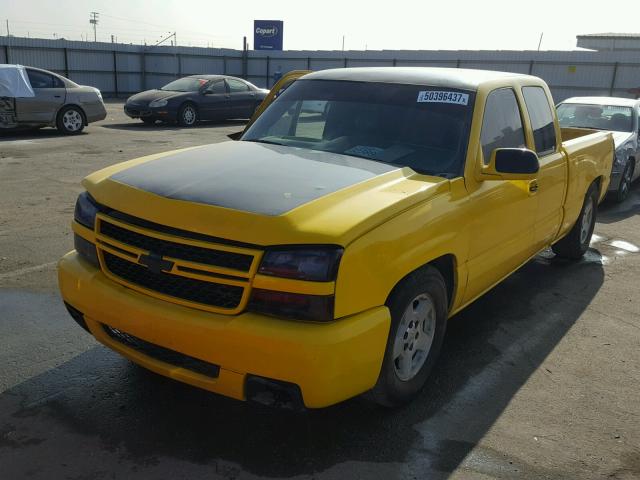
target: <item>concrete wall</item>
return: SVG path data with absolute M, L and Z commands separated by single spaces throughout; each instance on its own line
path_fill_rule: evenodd
M 284 72 L 296 69 L 318 70 L 332 68 L 371 66 L 432 66 L 485 69 L 529 73 L 544 78 L 550 86 L 556 101 L 578 95 L 608 95 L 634 97 L 632 90 L 640 88 L 640 53 L 628 51 L 603 52 L 591 51 L 388 51 L 250 51 L 245 55 L 239 50 L 186 47 L 150 47 L 133 45 L 8 37 L 0 37 L 0 63 L 16 63 L 44 68 L 57 72 L 79 83 L 97 87 L 107 96 L 126 96 L 139 91 L 162 86 L 177 77 L 192 74 L 227 74 L 242 77 L 261 87 L 271 87 L 273 74 L 278 67 Z

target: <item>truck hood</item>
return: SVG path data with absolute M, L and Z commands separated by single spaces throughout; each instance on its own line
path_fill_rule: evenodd
M 85 178 L 84 185 L 98 202 L 113 209 L 163 225 L 226 239 L 259 245 L 290 243 L 332 243 L 345 245 L 365 232 L 397 213 L 438 193 L 449 190 L 449 181 L 443 178 L 420 175 L 409 169 L 350 156 L 290 147 L 241 141 L 221 143 L 150 156 L 110 167 Z

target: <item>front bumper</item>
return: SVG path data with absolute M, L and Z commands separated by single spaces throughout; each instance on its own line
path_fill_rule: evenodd
M 124 109 L 124 113 L 131 118 L 137 119 L 140 118 L 151 118 L 161 120 L 175 120 L 177 116 L 177 111 L 173 111 L 166 107 L 151 108 L 147 106 L 130 106 L 125 104 Z
M 252 313 L 245 313 L 234 316 L 209 313 L 162 301 L 129 289 L 110 280 L 72 251 L 60 260 L 58 270 L 60 288 L 64 301 L 82 313 L 88 328 L 97 340 L 131 360 L 159 374 L 220 394 L 242 400 L 246 400 L 245 385 L 248 374 L 295 384 L 299 387 L 306 407 L 315 408 L 329 406 L 369 390 L 375 385 L 382 364 L 390 323 L 390 315 L 387 307 L 379 307 L 326 324 L 308 323 L 279 319 Z M 151 343 L 219 366 L 218 378 L 213 378 L 151 358 L 117 341 L 106 333 L 102 325 L 107 325 Z

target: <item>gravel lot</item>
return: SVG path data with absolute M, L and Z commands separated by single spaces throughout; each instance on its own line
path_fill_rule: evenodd
M 412 405 L 393 411 L 378 408 L 360 397 L 323 411 L 289 412 L 233 401 L 148 373 L 96 343 L 70 320 L 57 294 L 55 261 L 73 246 L 69 226 L 82 177 L 106 165 L 156 152 L 222 141 L 243 126 L 242 122 L 202 125 L 193 129 L 145 125 L 123 116 L 121 103 L 109 103 L 107 120 L 89 126 L 81 136 L 64 138 L 51 129 L 15 134 L 0 133 L 0 460 L 3 479 L 202 478 L 212 479 L 279 478 L 415 478 L 640 479 L 640 252 L 640 186 L 636 186 L 624 205 L 602 204 L 591 251 L 583 261 L 572 264 L 556 260 L 549 254 L 542 254 L 451 321 L 443 353 L 429 386 Z

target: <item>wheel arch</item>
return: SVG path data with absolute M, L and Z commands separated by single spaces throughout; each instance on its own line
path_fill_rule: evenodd
M 65 103 L 60 107 L 56 113 L 55 117 L 55 121 L 57 124 L 58 119 L 59 119 L 62 112 L 66 109 L 70 107 L 74 107 L 77 108 L 80 112 L 83 118 L 83 122 L 84 126 L 88 126 L 87 116 L 85 111 L 82 106 L 77 103 Z
M 457 259 L 454 253 L 447 253 L 429 261 L 409 272 L 395 284 L 388 294 L 385 303 L 388 304 L 390 298 L 401 283 L 409 276 L 422 269 L 429 267 L 435 268 L 442 276 L 445 282 L 447 294 L 448 309 L 451 311 L 455 299 L 458 282 L 457 265 Z

